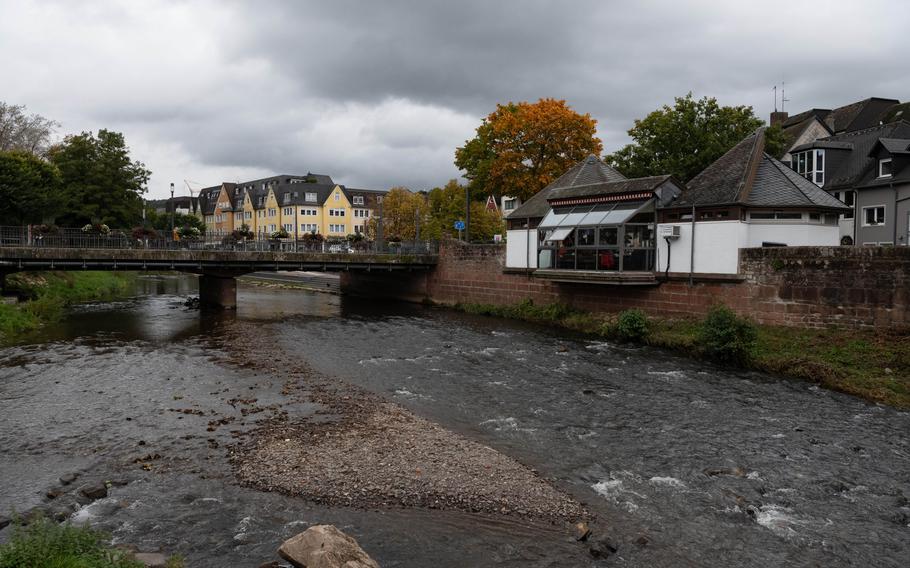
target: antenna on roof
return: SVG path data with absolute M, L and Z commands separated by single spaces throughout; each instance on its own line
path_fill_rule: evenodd
M 785 109 L 785 103 L 790 101 L 785 96 L 785 82 L 782 81 L 781 98 L 781 111 L 782 113 Z
M 774 85 L 772 89 L 773 95 L 773 101 L 774 113 L 778 112 L 777 100 L 777 85 Z

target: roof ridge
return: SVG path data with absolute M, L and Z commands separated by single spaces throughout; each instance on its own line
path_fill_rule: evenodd
M 740 182 L 741 186 L 738 196 L 738 200 L 744 202 L 746 201 L 751 192 L 764 151 L 764 128 L 759 128 L 753 134 L 754 138 L 749 155 L 749 162 L 744 170 L 743 177 Z

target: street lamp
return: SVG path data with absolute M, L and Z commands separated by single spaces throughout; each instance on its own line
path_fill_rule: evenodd
M 464 242 L 466 243 L 470 243 L 470 238 L 469 234 L 470 228 L 470 189 L 469 185 L 465 185 L 466 206 Z
M 174 200 L 174 196 L 175 190 L 174 183 L 170 183 L 171 203 L 170 202 L 171 208 L 171 234 L 173 239 L 173 235 L 175 226 L 175 216 L 176 206 Z
M 377 201 L 379 205 L 379 214 L 377 222 L 377 235 L 376 240 L 379 247 L 379 251 L 383 250 L 382 246 L 383 240 L 383 196 L 379 195 L 381 196 L 377 196 Z

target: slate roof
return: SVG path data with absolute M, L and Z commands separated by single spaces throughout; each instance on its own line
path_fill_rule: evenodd
M 910 139 L 910 122 L 899 121 L 859 131 L 845 133 L 822 139 L 817 143 L 825 143 L 836 142 L 844 144 L 849 144 L 850 152 L 844 152 L 844 156 L 836 167 L 830 170 L 826 167 L 825 178 L 825 190 L 832 190 L 851 187 L 868 183 L 877 177 L 875 156 L 869 155 L 880 139 Z
M 910 102 L 906 102 L 904 103 L 898 104 L 891 107 L 883 114 L 880 120 L 881 124 L 886 124 L 900 120 L 906 120 L 910 121 Z
M 890 154 L 901 154 L 908 153 L 908 147 L 910 147 L 910 139 L 890 138 L 879 138 L 878 143 L 886 149 Z
M 558 178 L 506 216 L 511 219 L 520 218 L 542 218 L 551 209 L 547 201 L 555 191 L 607 183 L 625 181 L 626 177 L 605 163 L 595 155 L 591 154 L 573 166 Z
M 758 130 L 735 146 L 691 180 L 678 199 L 668 207 L 700 207 L 720 205 L 737 205 L 768 208 L 792 208 L 805 207 L 829 209 L 849 209 L 846 205 L 764 152 L 765 143 L 764 128 Z
M 887 99 L 876 97 L 872 97 L 867 99 L 836 108 L 824 120 L 834 133 L 850 132 L 861 130 L 879 125 L 883 114 L 900 102 L 895 99 Z
M 575 197 L 584 197 L 596 195 L 617 194 L 647 192 L 653 191 L 673 177 L 669 175 L 663 175 L 629 179 L 561 188 L 555 188 L 547 197 L 547 201 Z

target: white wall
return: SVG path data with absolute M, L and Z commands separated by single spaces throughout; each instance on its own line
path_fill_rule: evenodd
M 838 246 L 840 241 L 840 229 L 837 225 L 769 223 L 750 222 L 748 226 L 748 235 L 744 247 L 761 247 L 763 242 L 783 243 L 789 246 Z
M 506 268 L 537 268 L 537 230 L 535 229 L 530 231 L 526 230 L 507 230 L 506 256 Z
M 745 247 L 747 225 L 739 221 L 703 221 L 696 223 L 695 240 L 694 272 L 703 273 L 736 274 L 738 270 L 739 248 Z M 681 223 L 658 224 L 658 235 L 657 272 L 666 271 L 668 257 L 667 242 L 660 235 L 660 226 L 680 226 L 680 238 L 670 240 L 670 272 L 679 272 L 688 273 L 691 268 L 690 246 L 692 231 L 692 223 Z

